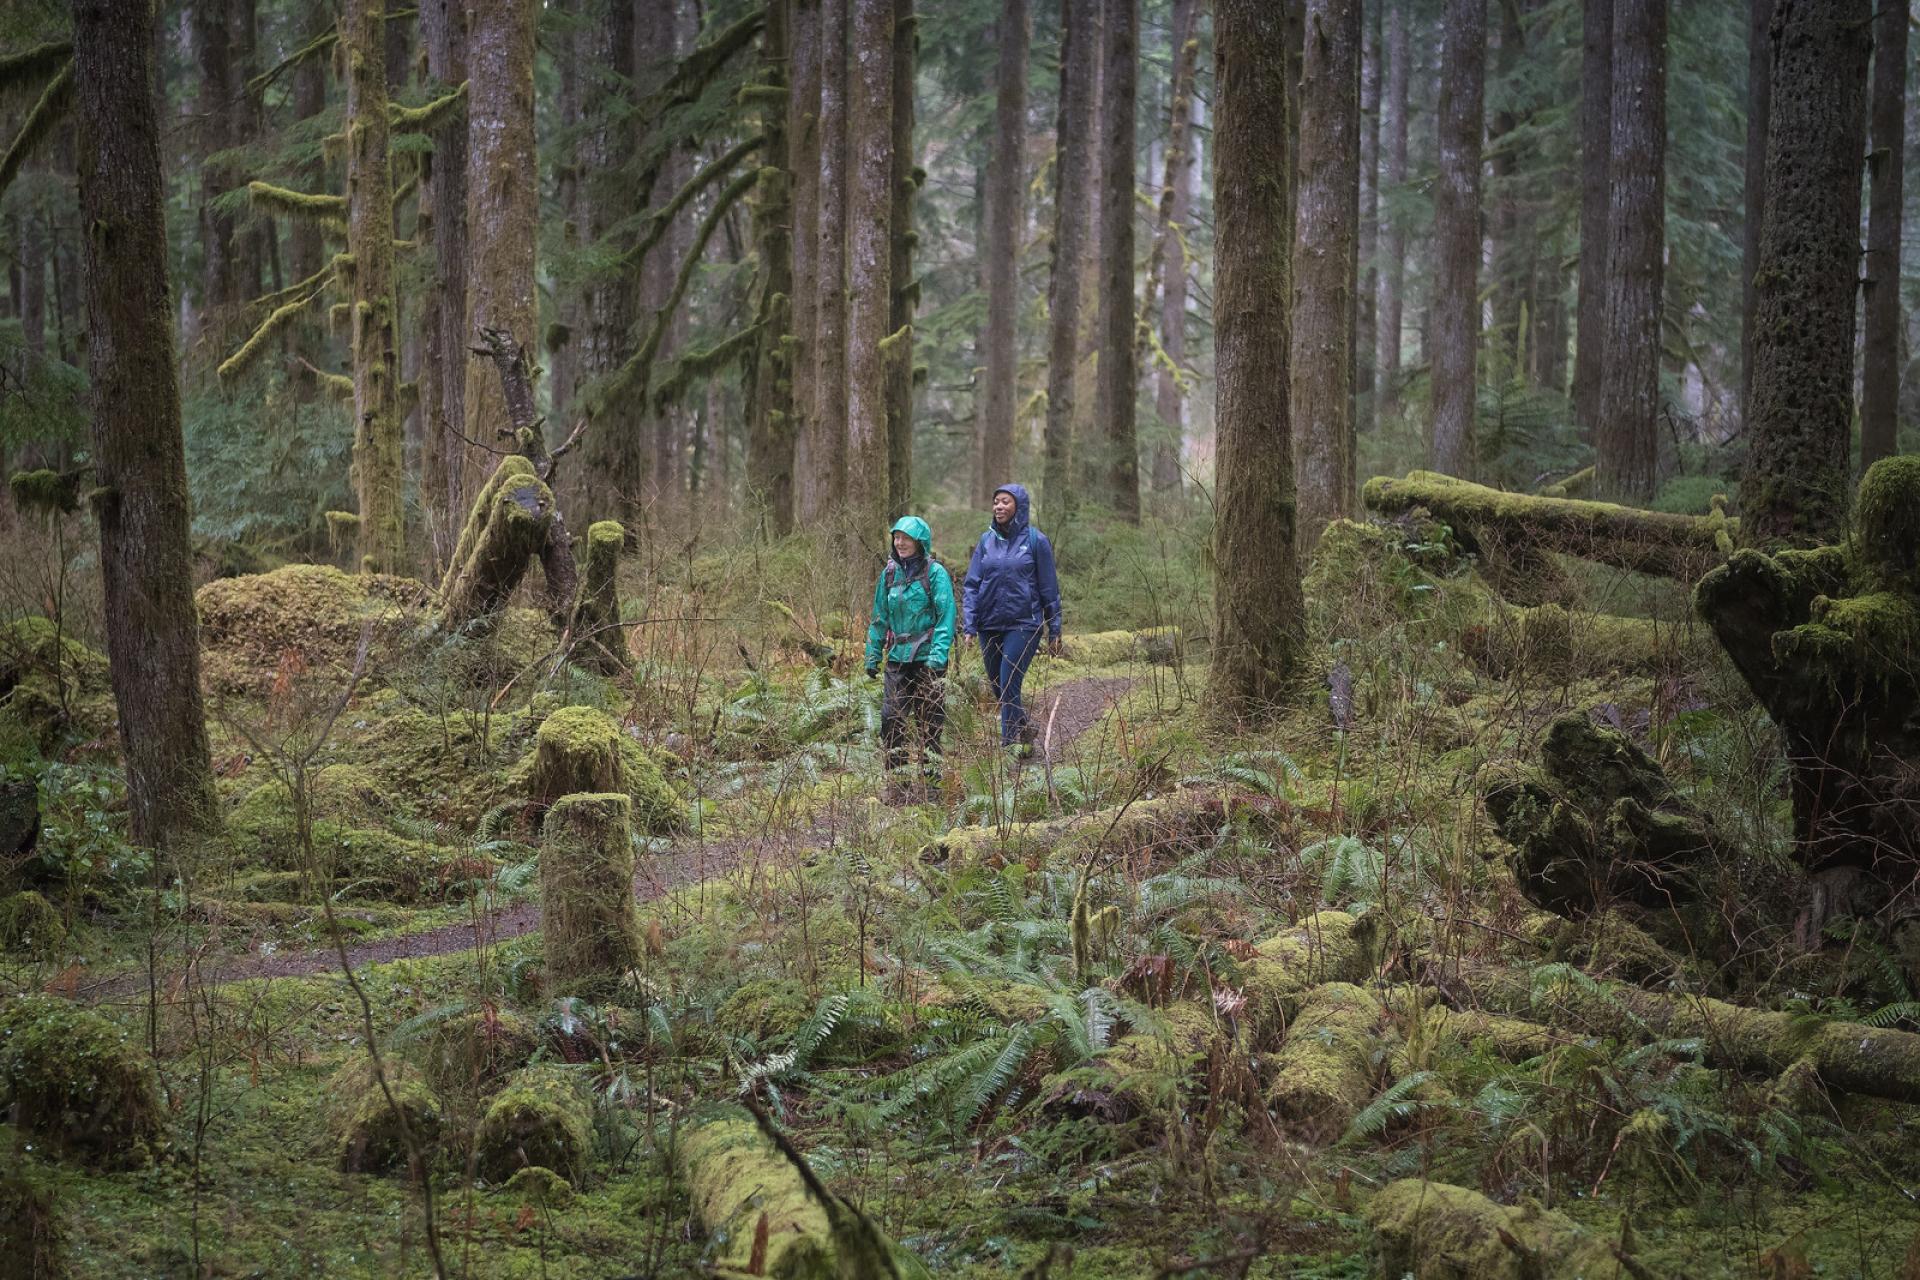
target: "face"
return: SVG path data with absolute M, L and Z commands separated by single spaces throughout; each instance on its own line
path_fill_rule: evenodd
M 909 558 L 918 553 L 918 544 L 916 540 L 902 532 L 893 532 L 892 537 L 893 546 L 896 554 L 903 558 Z
M 1015 513 L 1017 505 L 1013 495 L 1003 492 L 994 494 L 992 501 L 992 509 L 993 517 L 996 523 L 1005 523 L 1012 519 Z

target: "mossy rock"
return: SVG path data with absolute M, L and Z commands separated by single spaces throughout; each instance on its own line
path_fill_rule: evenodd
M 215 688 L 229 693 L 265 694 L 284 673 L 348 672 L 352 668 L 363 629 L 371 623 L 379 633 L 403 633 L 431 597 L 425 585 L 408 578 L 371 574 L 349 575 L 330 565 L 291 565 L 266 574 L 218 579 L 197 591 L 205 675 Z
M 443 1121 L 439 1103 L 417 1069 L 393 1056 L 382 1057 L 382 1067 L 387 1087 L 383 1091 L 371 1057 L 356 1057 L 335 1072 L 326 1085 L 334 1156 L 342 1172 L 384 1174 L 407 1169 L 409 1134 L 425 1161 L 440 1137 Z
M 64 917 L 46 898 L 36 891 L 24 890 L 0 899 L 0 948 L 21 951 L 44 960 L 57 955 L 68 937 Z
M 140 1162 L 152 1152 L 160 1135 L 161 1106 L 149 1066 L 123 1030 L 99 1015 L 56 997 L 29 994 L 13 998 L 0 1013 L 0 1107 L 11 1107 L 16 1124 L 45 1140 L 56 1153 L 71 1154 L 92 1165 L 114 1168 Z
M 30 1280 L 60 1280 L 71 1273 L 66 1264 L 66 1244 L 53 1192 L 44 1180 L 33 1175 L 23 1162 L 16 1160 L 6 1172 L 0 1174 L 0 1253 L 6 1274 Z
M 545 1065 L 522 1069 L 511 1076 L 489 1106 L 476 1133 L 475 1157 L 477 1171 L 490 1182 L 504 1183 L 523 1167 L 541 1166 L 577 1183 L 591 1152 L 591 1114 L 578 1088 L 578 1073 L 561 1065 Z
M 444 1094 L 488 1093 L 502 1078 L 525 1066 L 538 1047 L 538 1033 L 530 1020 L 513 1010 L 486 1005 L 450 1016 L 435 1027 L 418 1052 L 419 1063 L 435 1089 Z
M 517 1171 L 508 1180 L 504 1189 L 508 1194 L 518 1196 L 524 1203 L 538 1208 L 557 1209 L 567 1207 L 575 1197 L 572 1183 L 552 1170 L 541 1166 L 526 1166 Z
M 93 739 L 109 733 L 117 721 L 106 657 L 65 632 L 51 620 L 37 615 L 17 618 L 0 626 L 0 716 L 45 750 L 67 733 Z

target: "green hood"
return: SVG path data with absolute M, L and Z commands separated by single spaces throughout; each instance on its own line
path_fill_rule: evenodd
M 931 534 L 930 527 L 925 520 L 918 516 L 908 515 L 896 520 L 889 533 L 904 533 L 916 540 L 924 554 L 931 555 Z

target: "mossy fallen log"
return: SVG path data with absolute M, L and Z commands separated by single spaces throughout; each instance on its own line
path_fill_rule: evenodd
M 1373 1248 L 1380 1274 L 1417 1280 L 1597 1280 L 1616 1277 L 1651 1280 L 1656 1273 L 1610 1243 L 1584 1231 L 1565 1216 L 1530 1202 L 1506 1207 L 1471 1189 L 1419 1179 L 1400 1179 L 1379 1190 L 1366 1205 L 1365 1214 L 1374 1232 Z
M 1158 626 L 1135 631 L 1123 630 L 1081 634 L 1067 634 L 1063 639 L 1062 661 L 1079 666 L 1111 666 L 1137 662 L 1152 665 L 1166 665 L 1173 662 L 1181 643 L 1181 629 L 1174 626 Z
M 475 1137 L 474 1159 L 477 1172 L 491 1183 L 504 1183 L 522 1168 L 543 1167 L 572 1182 L 577 1182 L 591 1153 L 591 1112 L 579 1089 L 576 1072 L 561 1064 L 528 1067 L 513 1074 L 487 1108 Z
M 778 1147 L 752 1116 L 738 1108 L 724 1107 L 695 1118 L 678 1135 L 674 1158 L 699 1220 L 714 1239 L 708 1267 L 717 1276 L 763 1276 L 796 1280 L 920 1280 L 930 1274 L 914 1255 L 887 1238 L 864 1212 L 819 1184 L 797 1152 Z
M 1730 553 L 1736 523 L 1720 512 L 1702 517 L 1653 512 L 1603 502 L 1510 493 L 1431 472 L 1415 470 L 1402 479 L 1375 477 L 1364 487 L 1363 500 L 1370 510 L 1391 516 L 1422 508 L 1450 527 L 1460 546 L 1496 568 L 1496 585 L 1513 600 L 1525 602 L 1524 575 L 1538 568 L 1537 553 L 1551 551 L 1650 574 L 1689 581 Z M 1510 573 L 1499 573 L 1499 562 L 1509 561 Z
M 1071 855 L 1100 847 L 1110 851 L 1171 848 L 1211 837 L 1226 819 L 1232 800 L 1221 792 L 1195 787 L 1092 812 L 1058 819 L 993 826 L 956 828 L 926 843 L 920 851 L 923 860 L 971 866 L 993 857 L 1014 861 L 1045 850 L 1050 856 Z
M 456 546 L 438 602 L 443 624 L 456 628 L 489 620 L 506 605 L 532 562 L 544 549 L 555 509 L 553 495 L 527 458 L 513 454 L 503 459 L 474 501 Z
M 35 1135 L 55 1154 L 70 1155 L 99 1167 L 124 1167 L 145 1160 L 158 1144 L 163 1113 L 152 1073 L 144 1056 L 122 1029 L 100 1015 L 54 996 L 27 994 L 13 997 L 0 1007 L 0 1114 L 8 1114 L 24 1133 Z
M 417 1070 L 404 1062 L 388 1057 L 381 1062 L 387 1085 L 383 1091 L 370 1057 L 353 1058 L 333 1073 L 326 1086 L 328 1116 L 337 1167 L 348 1173 L 385 1174 L 406 1170 L 410 1160 L 409 1142 L 424 1163 L 429 1160 L 442 1130 L 442 1113 L 434 1094 Z
M 1372 1096 L 1383 1061 L 1381 1027 L 1385 1013 L 1377 998 L 1350 982 L 1330 982 L 1313 989 L 1303 1000 L 1280 1049 L 1271 1057 L 1268 1101 L 1277 1118 L 1311 1142 L 1324 1142 L 1342 1133 Z
M 618 792 L 568 795 L 558 800 L 546 813 L 540 855 L 542 939 L 548 987 L 556 993 L 602 993 L 616 986 L 623 974 L 639 966 L 642 954 L 633 894 L 634 858 L 631 830 L 631 800 Z
M 442 1094 L 470 1096 L 489 1092 L 512 1072 L 526 1066 L 540 1044 L 533 1024 L 522 1014 L 489 1004 L 453 1015 L 438 1024 L 414 1053 L 432 1087 Z
M 1523 675 L 1554 681 L 1611 673 L 1658 674 L 1678 669 L 1687 650 L 1685 629 L 1649 619 L 1567 609 L 1556 603 L 1500 610 L 1493 621 L 1471 627 L 1462 639 L 1462 647 L 1475 666 L 1500 679 Z
M 621 626 L 617 573 L 619 560 L 626 536 L 622 524 L 611 520 L 594 522 L 586 532 L 585 563 L 571 625 L 576 662 L 611 677 L 628 671 L 631 657 Z

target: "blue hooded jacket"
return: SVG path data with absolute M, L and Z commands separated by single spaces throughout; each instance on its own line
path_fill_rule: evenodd
M 1030 497 L 1024 486 L 1012 482 L 995 489 L 1015 498 L 1015 513 L 1005 530 L 994 524 L 980 538 L 973 551 L 963 586 L 964 632 L 969 635 L 1006 630 L 1045 627 L 1050 637 L 1058 639 L 1062 631 L 1061 602 L 1053 552 L 1047 537 L 1029 524 Z

